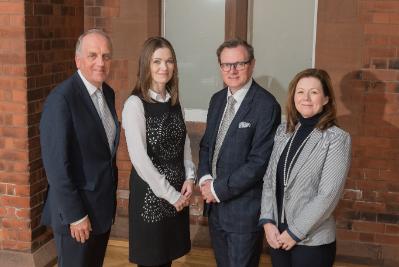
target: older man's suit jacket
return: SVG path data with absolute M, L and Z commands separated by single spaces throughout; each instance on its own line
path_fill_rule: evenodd
M 42 218 L 42 223 L 51 226 L 56 233 L 63 234 L 69 234 L 69 224 L 78 220 L 88 214 L 94 234 L 106 233 L 110 228 L 113 222 L 116 206 L 117 169 L 115 158 L 119 137 L 119 124 L 114 106 L 115 98 L 113 90 L 106 84 L 102 86 L 105 99 L 114 119 L 116 127 L 116 135 L 113 151 L 110 151 L 105 131 L 97 111 L 84 84 L 79 75 L 75 74 L 55 88 L 48 97 L 45 103 L 40 124 L 40 137 L 43 162 L 49 185 Z
M 322 131 L 318 129 L 313 130 L 309 139 L 304 146 L 295 163 L 290 174 L 284 197 L 285 214 L 289 229 L 295 236 L 302 240 L 299 244 L 312 246 L 332 243 L 335 239 L 335 221 L 332 214 L 341 196 L 350 164 L 351 152 L 351 139 L 348 133 L 334 126 Z M 284 149 L 293 133 L 286 133 L 286 123 L 282 123 L 278 129 L 275 138 L 275 143 L 267 171 L 264 177 L 262 200 L 261 218 L 277 222 L 276 183 L 276 176 L 277 164 Z
M 267 166 L 273 145 L 274 134 L 280 122 L 281 113 L 279 104 L 270 93 L 253 81 L 227 132 L 219 153 L 216 166 L 216 178 L 213 185 L 217 196 L 221 202 L 204 206 L 205 216 L 212 210 L 212 206 L 218 205 L 219 222 L 225 231 L 232 232 L 251 232 L 259 230 L 258 221 L 260 210 L 262 179 Z M 198 176 L 201 177 L 208 174 L 212 175 L 212 159 L 218 131 L 227 101 L 227 87 L 213 95 L 210 102 L 207 118 L 207 127 L 200 144 Z

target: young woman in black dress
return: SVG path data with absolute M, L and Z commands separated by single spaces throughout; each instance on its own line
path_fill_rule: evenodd
M 129 260 L 141 266 L 171 266 L 172 261 L 188 253 L 191 246 L 189 230 L 189 211 L 188 206 L 194 185 L 194 166 L 191 155 L 190 143 L 186 130 L 182 109 L 179 102 L 178 77 L 178 72 L 175 53 L 170 43 L 162 37 L 152 37 L 146 41 L 140 55 L 137 81 L 131 95 L 125 102 L 122 114 L 122 123 L 125 133 L 130 158 L 133 165 L 130 180 L 129 220 Z

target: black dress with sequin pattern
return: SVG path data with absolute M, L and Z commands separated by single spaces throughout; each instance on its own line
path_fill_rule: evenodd
M 182 212 L 177 212 L 174 206 L 165 200 L 156 196 L 148 185 L 133 168 L 130 177 L 129 224 L 129 260 L 137 264 L 149 266 L 160 265 L 169 262 L 182 256 L 189 252 L 191 246 L 189 230 L 189 208 L 184 208 Z M 147 153 L 154 165 L 160 173 L 165 175 L 171 185 L 180 192 L 185 179 L 184 156 L 184 148 L 186 133 L 186 129 L 180 105 L 171 106 L 170 102 L 162 103 L 158 102 L 152 103 L 142 101 L 144 106 L 146 125 L 146 131 Z

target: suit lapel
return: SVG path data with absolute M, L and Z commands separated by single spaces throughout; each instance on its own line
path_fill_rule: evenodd
M 295 178 L 300 170 L 303 166 L 307 160 L 314 148 L 318 143 L 322 136 L 322 135 L 321 131 L 317 129 L 312 129 L 314 130 L 310 133 L 311 135 L 309 139 L 304 146 L 302 150 L 299 154 L 298 158 L 293 167 L 291 173 L 289 177 L 287 186 L 289 186 Z
M 212 155 L 211 159 L 210 157 L 210 162 L 212 162 L 212 159 L 214 151 L 216 140 L 217 135 L 219 128 L 223 115 L 225 107 L 227 103 L 227 89 L 224 90 L 226 90 L 226 94 L 223 94 L 223 96 L 220 102 L 221 103 L 215 103 L 215 105 L 217 105 L 215 113 L 217 117 L 216 119 L 215 126 L 212 133 L 211 140 L 210 145 L 211 143 L 210 151 L 210 155 Z
M 76 72 L 74 75 L 74 79 L 76 83 L 77 83 L 79 88 L 78 92 L 80 96 L 78 97 L 83 100 L 82 101 L 85 106 L 93 119 L 93 121 L 96 125 L 99 130 L 102 139 L 104 143 L 105 143 L 109 151 L 109 145 L 108 143 L 106 134 L 100 117 L 88 92 L 86 87 L 85 86 L 78 73 Z M 108 99 L 107 102 L 108 104 Z

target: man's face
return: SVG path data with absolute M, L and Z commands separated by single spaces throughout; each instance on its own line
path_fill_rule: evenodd
M 76 54 L 75 58 L 75 62 L 77 67 L 81 72 L 86 79 L 93 85 L 99 88 L 109 75 L 110 68 L 111 62 L 111 51 L 106 38 L 98 34 L 94 33 L 88 35 L 83 38 L 80 52 Z
M 221 53 L 220 58 L 220 64 L 226 64 L 226 63 L 230 64 L 239 63 L 234 66 L 231 66 L 230 70 L 225 71 L 221 67 L 221 72 L 222 78 L 224 82 L 230 89 L 233 93 L 238 90 L 242 88 L 249 80 L 252 76 L 253 71 L 255 63 L 255 60 L 248 62 L 249 56 L 246 50 L 243 46 L 239 46 L 234 48 L 224 48 Z M 239 65 L 242 65 L 246 62 L 247 62 L 241 70 L 236 69 L 241 67 Z

